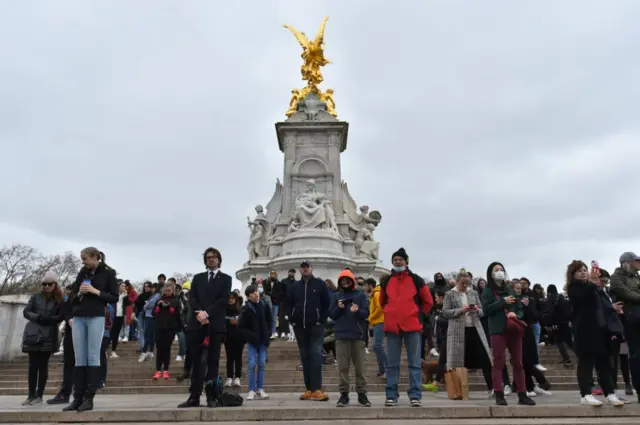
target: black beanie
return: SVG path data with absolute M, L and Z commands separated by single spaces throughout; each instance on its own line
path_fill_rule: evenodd
M 397 251 L 392 254 L 392 262 L 394 257 L 400 257 L 404 259 L 407 263 L 408 265 L 408 256 L 404 248 L 400 247 Z

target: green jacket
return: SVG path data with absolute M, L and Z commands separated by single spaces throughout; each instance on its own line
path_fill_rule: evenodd
M 624 302 L 624 306 L 623 310 L 626 317 L 631 313 L 633 306 L 637 306 L 640 305 L 640 275 L 637 273 L 627 273 L 619 266 L 610 277 L 610 292 L 616 302 Z
M 512 304 L 507 304 L 503 298 L 510 296 L 516 297 L 512 288 L 507 285 L 501 289 L 498 289 L 499 300 L 497 300 L 492 289 L 486 286 L 481 295 L 482 304 L 484 316 L 488 318 L 489 335 L 497 335 L 504 334 L 506 326 L 506 312 L 514 312 L 520 320 L 523 316 L 523 306 L 519 300 Z

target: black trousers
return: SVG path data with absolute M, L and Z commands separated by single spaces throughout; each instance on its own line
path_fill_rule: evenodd
M 59 393 L 66 398 L 69 398 L 71 394 L 73 386 L 73 373 L 75 366 L 75 355 L 73 347 L 72 331 L 70 327 L 66 327 L 63 342 L 63 378 Z
M 577 375 L 578 383 L 582 397 L 592 393 L 593 375 L 593 370 L 595 366 L 598 382 L 605 396 L 614 393 L 613 376 L 610 361 L 611 349 L 610 340 L 606 337 L 595 337 L 593 343 L 595 347 L 599 345 L 603 347 L 598 354 L 588 353 L 576 353 L 578 358 Z
M 523 337 L 522 352 L 522 358 L 525 375 L 526 389 L 527 392 L 532 392 L 535 386 L 533 379 L 534 378 L 542 388 L 548 387 L 548 382 L 544 374 L 535 367 L 539 363 L 538 350 L 534 333 L 529 325 L 525 330 Z M 516 388 L 515 382 L 514 381 L 513 386 L 514 391 L 524 391 Z
M 238 338 L 226 338 L 224 343 L 226 356 L 226 370 L 227 378 L 242 378 L 242 356 L 244 348 L 244 342 Z
M 191 398 L 198 398 L 201 396 L 205 383 L 218 377 L 219 371 L 220 352 L 224 333 L 209 332 L 209 327 L 203 327 L 200 331 L 194 332 L 191 336 L 191 341 L 187 343 L 190 348 L 193 358 L 190 390 Z M 204 337 L 208 337 L 208 346 L 203 346 Z
M 568 325 L 564 324 L 560 324 L 557 328 L 553 330 L 553 334 L 555 341 L 555 343 L 561 356 L 563 361 L 569 361 L 570 359 L 567 348 L 568 347 L 572 348 L 571 331 Z
M 611 354 L 610 358 L 612 370 L 614 386 L 615 389 L 618 389 L 617 378 L 618 380 L 618 370 L 620 369 L 622 376 L 625 385 L 630 385 L 631 380 L 630 380 L 629 357 L 627 354 L 620 354 L 620 347 L 621 341 L 617 339 L 611 342 Z
M 102 385 L 106 384 L 107 379 L 108 365 L 108 359 L 106 354 L 111 341 L 110 337 L 103 337 L 100 350 L 100 365 L 102 380 Z
M 184 375 L 190 376 L 193 364 L 193 359 L 192 346 L 194 339 L 194 331 L 190 330 L 184 330 L 185 339 L 185 343 L 186 347 L 184 360 L 183 371 Z
M 110 332 L 111 343 L 112 351 L 115 352 L 119 341 L 119 337 L 124 323 L 124 317 L 115 317 Z
M 283 301 L 280 305 L 278 315 L 278 323 L 277 332 L 280 334 L 284 333 L 289 335 L 290 331 L 289 326 L 289 321 L 285 318 L 286 312 L 285 314 L 286 308 L 285 304 Z
M 176 334 L 175 330 L 162 330 L 158 329 L 155 334 L 156 354 L 156 371 L 168 371 L 169 369 L 171 358 L 171 347 L 175 338 Z
M 640 327 L 632 323 L 628 319 L 625 322 L 625 335 L 629 348 L 629 363 L 632 383 L 636 392 L 640 393 Z
M 49 360 L 52 352 L 29 352 L 28 375 L 28 397 L 33 398 L 43 396 L 48 377 L 48 370 Z

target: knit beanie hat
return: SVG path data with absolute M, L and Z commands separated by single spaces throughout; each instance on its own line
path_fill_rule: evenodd
M 400 257 L 403 258 L 408 264 L 408 256 L 404 248 L 400 247 L 397 251 L 392 254 L 392 262 L 394 257 Z
M 46 271 L 42 279 L 42 283 L 58 283 L 58 277 L 56 273 L 52 271 Z

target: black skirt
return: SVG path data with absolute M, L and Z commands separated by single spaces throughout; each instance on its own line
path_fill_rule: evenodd
M 465 327 L 465 343 L 464 364 L 467 369 L 481 369 L 489 364 L 490 366 L 490 360 L 476 328 L 474 327 Z

